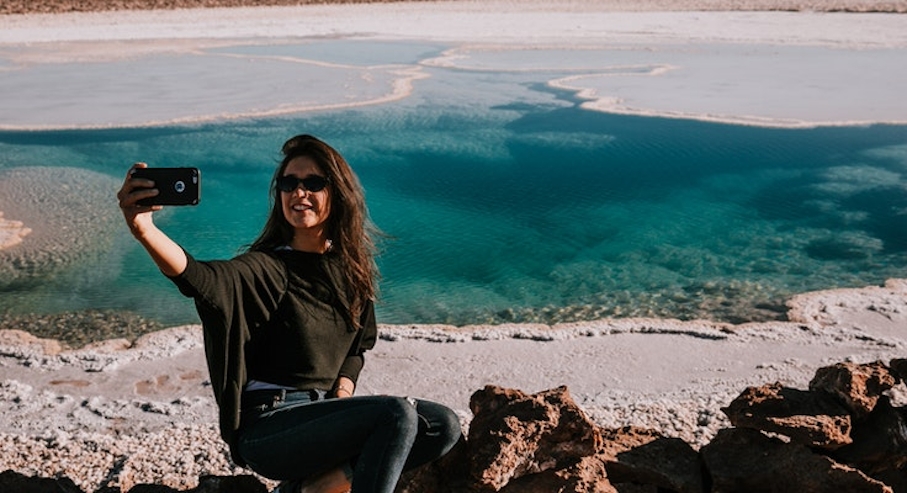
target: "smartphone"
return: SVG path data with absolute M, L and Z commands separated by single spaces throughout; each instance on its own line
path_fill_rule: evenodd
M 200 200 L 201 180 L 200 171 L 193 167 L 163 167 L 159 168 L 136 168 L 131 176 L 148 179 L 155 182 L 155 188 L 159 190 L 159 195 L 141 200 L 136 203 L 143 206 L 162 205 L 173 205 L 177 206 L 188 205 L 197 205 Z

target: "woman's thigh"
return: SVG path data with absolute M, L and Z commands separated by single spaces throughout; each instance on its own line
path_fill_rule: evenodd
M 342 399 L 330 399 L 298 404 L 290 403 L 262 414 L 260 418 L 243 429 L 240 434 L 239 452 L 253 470 L 271 479 L 295 479 L 317 473 L 336 466 L 359 455 L 366 442 L 373 434 L 377 427 L 395 426 L 395 421 L 408 418 L 397 416 L 413 405 L 401 398 L 386 396 L 366 396 Z

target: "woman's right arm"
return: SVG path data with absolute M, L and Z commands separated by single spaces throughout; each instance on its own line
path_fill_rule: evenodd
M 153 223 L 153 212 L 162 209 L 162 206 L 143 206 L 136 203 L 140 200 L 157 195 L 159 190 L 153 188 L 155 183 L 150 180 L 131 177 L 134 169 L 147 167 L 146 163 L 136 163 L 130 170 L 117 196 L 126 223 L 132 234 L 146 250 L 163 274 L 169 277 L 178 276 L 185 271 L 188 261 L 184 250 Z

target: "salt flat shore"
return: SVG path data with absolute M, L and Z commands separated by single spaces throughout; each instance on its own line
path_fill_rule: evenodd
M 595 421 L 605 426 L 637 424 L 701 445 L 728 423 L 719 409 L 747 386 L 777 381 L 803 389 L 817 368 L 841 361 L 867 362 L 904 356 L 907 345 L 907 280 L 891 280 L 884 286 L 805 293 L 790 300 L 789 321 L 735 325 L 663 319 L 616 319 L 554 326 L 534 325 L 453 327 L 449 326 L 382 326 L 379 346 L 368 355 L 359 394 L 387 393 L 429 398 L 452 406 L 469 426 L 469 395 L 488 383 L 534 392 L 564 384 Z M 0 51 L 15 67 L 72 59 L 105 60 L 151 52 L 192 50 L 230 40 L 317 36 L 428 39 L 490 43 L 724 42 L 833 45 L 845 49 L 907 48 L 907 16 L 892 14 L 842 14 L 846 11 L 904 12 L 905 2 L 672 1 L 620 2 L 541 1 L 497 2 L 429 2 L 69 13 L 0 16 Z M 216 412 L 207 379 L 199 326 L 184 326 L 151 333 L 135 341 L 109 340 L 72 350 L 17 330 L 0 330 L 0 470 L 12 469 L 29 475 L 70 477 L 87 492 L 106 485 L 126 489 L 137 483 L 156 483 L 191 489 L 200 474 L 237 474 L 216 434 Z M 9 214 L 2 224 L 24 240 L 29 223 Z M 6 7 L 52 5 L 65 2 L 10 2 Z M 114 115 L 115 123 L 131 124 L 125 115 Z M 895 398 L 904 401 L 904 389 L 897 388 Z
M 833 12 L 879 12 L 900 13 L 907 12 L 907 6 L 903 1 L 893 0 L 595 0 L 596 4 L 613 11 L 722 11 L 739 10 L 754 11 L 810 11 Z M 0 14 L 57 13 L 119 10 L 176 9 L 204 7 L 234 7 L 291 6 L 317 4 L 410 3 L 424 0 L 227 0 L 119 0 L 115 2 L 103 0 L 8 0 L 0 6 Z M 551 5 L 585 2 L 573 0 L 554 0 L 546 2 Z
M 907 84 L 907 66 L 899 62 L 907 49 L 907 16 L 901 14 L 798 11 L 794 1 L 786 11 L 711 10 L 699 11 L 615 9 L 612 5 L 633 5 L 637 3 L 560 0 L 555 2 L 491 0 L 487 2 L 448 1 L 155 10 L 134 10 L 0 16 L 0 94 L 17 94 L 0 105 L 0 130 L 29 130 L 189 124 L 230 119 L 273 116 L 388 103 L 410 97 L 416 82 L 429 76 L 433 68 L 477 72 L 511 54 L 505 70 L 536 72 L 540 82 L 553 88 L 574 92 L 586 108 L 594 111 L 785 127 L 907 123 L 907 103 L 898 91 Z M 263 46 L 339 39 L 355 41 L 429 42 L 449 47 L 442 54 L 407 63 L 376 55 L 372 61 L 354 64 L 268 55 Z M 736 70 L 727 70 L 724 61 L 752 45 L 759 51 Z M 630 53 L 658 53 L 645 71 L 621 61 Z M 559 50 L 582 48 L 586 56 L 577 60 L 585 70 L 559 62 Z M 547 67 L 521 57 L 526 50 L 549 51 L 552 57 Z M 275 82 L 287 78 L 313 90 L 295 95 Z M 257 77 L 249 63 L 268 69 L 269 77 Z M 57 91 L 57 80 L 66 80 L 70 91 Z M 707 58 L 696 47 L 719 50 Z M 342 77 L 346 84 L 325 84 Z M 771 72 L 770 84 L 760 77 Z
M 790 300 L 790 321 L 736 325 L 709 322 L 654 319 L 618 319 L 558 325 L 454 326 L 380 326 L 381 341 L 369 355 L 358 393 L 408 395 L 440 401 L 454 408 L 467 428 L 471 417 L 468 406 L 470 394 L 490 384 L 535 392 L 566 384 L 579 405 L 602 427 L 635 425 L 658 430 L 668 436 L 681 438 L 697 447 L 707 443 L 719 429 L 730 426 L 721 409 L 747 387 L 776 382 L 804 390 L 818 368 L 844 361 L 862 363 L 903 357 L 907 346 L 907 280 L 891 280 L 884 286 L 806 293 Z M 200 326 L 184 326 L 151 333 L 135 341 L 111 340 L 72 350 L 14 329 L 0 332 L 0 470 L 12 469 L 26 475 L 71 477 L 86 492 L 105 486 L 127 489 L 138 483 L 157 483 L 180 489 L 194 487 L 199 475 L 249 473 L 232 466 L 216 431 L 216 408 L 208 385 Z M 895 403 L 907 402 L 907 392 L 902 384 L 891 392 Z

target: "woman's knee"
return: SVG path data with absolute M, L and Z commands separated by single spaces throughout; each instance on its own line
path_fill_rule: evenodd
M 417 410 L 425 428 L 423 432 L 426 436 L 436 438 L 446 443 L 445 449 L 452 447 L 459 439 L 462 433 L 461 423 L 459 418 L 454 411 L 443 405 L 428 401 L 419 401 Z
M 419 422 L 419 418 L 416 406 L 414 401 L 405 397 L 387 396 L 382 399 L 383 407 L 386 413 L 385 419 L 389 420 L 389 424 L 397 428 L 402 432 L 414 436 L 418 430 Z

